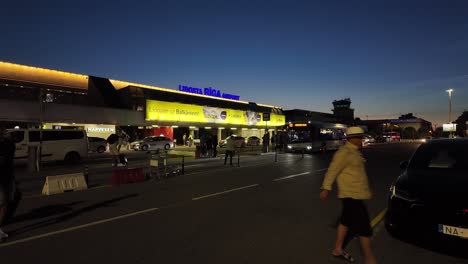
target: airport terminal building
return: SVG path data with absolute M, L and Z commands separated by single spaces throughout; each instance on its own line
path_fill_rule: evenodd
M 244 136 L 257 136 L 261 138 L 265 131 L 271 132 L 285 127 L 285 116 L 281 107 L 244 101 L 240 96 L 226 93 L 211 87 L 194 87 L 179 85 L 177 90 L 98 77 L 28 66 L 5 62 L 0 62 L 0 124 L 7 128 L 16 128 L 39 127 L 41 123 L 46 128 L 64 129 L 71 128 L 85 129 L 89 136 L 106 137 L 120 128 L 124 130 L 133 139 L 139 139 L 145 136 L 156 135 L 164 135 L 181 143 L 183 134 L 191 134 L 195 140 L 208 133 L 218 136 L 219 140 L 233 134 Z

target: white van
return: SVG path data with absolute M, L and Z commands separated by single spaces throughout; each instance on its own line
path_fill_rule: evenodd
M 83 130 L 68 130 L 46 129 L 42 129 L 42 161 L 52 161 L 63 160 L 70 163 L 74 163 L 78 162 L 83 158 L 87 156 L 88 150 L 88 142 L 86 132 Z M 7 130 L 16 145 L 15 159 L 28 158 L 28 146 L 40 145 L 40 129 L 15 129 L 13 130 Z

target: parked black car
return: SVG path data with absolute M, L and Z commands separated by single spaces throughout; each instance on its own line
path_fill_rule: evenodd
M 402 162 L 400 166 L 404 171 L 391 187 L 388 202 L 388 209 L 385 221 L 385 226 L 390 233 L 396 235 L 413 235 L 422 234 L 440 240 L 452 241 L 457 244 L 468 242 L 468 139 L 441 139 L 439 140 L 430 140 L 420 145 L 409 162 Z

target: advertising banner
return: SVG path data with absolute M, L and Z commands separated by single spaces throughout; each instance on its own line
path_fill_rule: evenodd
M 186 122 L 184 123 L 209 123 L 235 125 L 245 125 L 262 127 L 268 125 L 269 127 L 276 126 L 281 126 L 285 125 L 285 115 L 270 114 L 270 120 L 267 124 L 262 118 L 263 114 L 258 112 L 238 110 L 197 105 L 151 100 L 147 100 L 146 111 L 146 120 L 153 121 Z
M 455 132 L 456 130 L 456 124 L 443 124 L 443 131 L 446 132 Z

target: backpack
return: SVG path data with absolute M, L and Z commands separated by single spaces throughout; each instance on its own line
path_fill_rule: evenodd
M 115 134 L 111 134 L 107 139 L 107 141 L 109 144 L 113 144 L 117 142 L 119 140 L 119 136 Z

